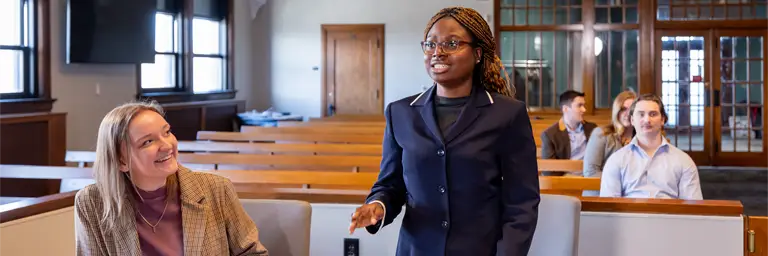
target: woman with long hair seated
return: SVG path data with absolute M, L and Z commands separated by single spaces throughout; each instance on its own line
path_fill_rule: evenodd
M 268 255 L 268 251 L 259 241 L 257 227 L 244 210 L 230 181 L 223 177 L 207 173 L 193 172 L 177 163 L 177 141 L 164 117 L 162 108 L 155 103 L 138 102 L 125 104 L 110 111 L 103 119 L 99 128 L 96 149 L 96 157 L 93 167 L 95 183 L 86 187 L 78 192 L 75 199 L 76 255 Z
M 629 108 L 638 95 L 631 91 L 625 91 L 617 95 L 612 105 L 611 118 L 611 123 L 594 129 L 588 141 L 583 162 L 583 177 L 601 177 L 603 166 L 610 155 L 627 144 L 634 137 L 634 129 L 630 122 L 629 112 Z M 583 196 L 595 196 L 599 195 L 599 191 L 584 191 Z

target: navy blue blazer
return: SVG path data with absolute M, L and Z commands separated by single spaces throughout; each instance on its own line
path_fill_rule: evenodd
M 433 100 L 436 90 L 434 85 L 424 93 L 408 97 L 389 104 L 385 109 L 386 125 L 380 174 L 365 202 L 381 201 L 385 206 L 384 226 L 389 225 L 405 205 L 405 214 L 399 236 L 397 255 L 507 255 L 522 256 L 527 255 L 536 226 L 540 196 L 536 149 L 528 114 L 523 102 L 495 93 L 491 93 L 478 86 L 474 87 L 464 109 L 443 138 L 436 120 Z M 365 228 L 374 235 L 382 225 L 378 223 Z

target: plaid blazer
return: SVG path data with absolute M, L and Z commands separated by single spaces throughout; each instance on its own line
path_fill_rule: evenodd
M 183 236 L 184 255 L 268 255 L 268 251 L 259 241 L 257 228 L 240 203 L 233 185 L 228 179 L 213 174 L 194 172 L 180 166 L 177 177 L 180 193 Z M 123 205 L 124 210 L 114 229 L 106 229 L 100 222 L 103 206 L 102 199 L 96 185 L 92 184 L 79 191 L 75 198 L 75 213 L 76 247 L 77 255 L 130 255 L 141 256 L 141 252 L 133 207 L 127 192 Z

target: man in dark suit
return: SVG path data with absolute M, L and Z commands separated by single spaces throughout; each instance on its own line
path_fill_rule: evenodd
M 587 142 L 593 129 L 596 128 L 596 124 L 584 120 L 584 113 L 586 112 L 584 94 L 573 90 L 568 90 L 561 94 L 559 98 L 559 103 L 563 114 L 561 119 L 541 133 L 541 159 L 560 159 L 583 160 L 585 154 Z M 559 176 L 564 173 L 558 172 L 543 172 L 543 175 Z M 569 175 L 581 176 L 580 174 L 570 173 Z

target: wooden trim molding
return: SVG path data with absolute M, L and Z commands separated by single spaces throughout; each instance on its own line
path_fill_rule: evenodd
M 696 215 L 719 216 L 741 216 L 743 212 L 743 205 L 737 201 L 713 200 L 701 200 L 649 199 L 615 198 L 587 197 L 581 197 L 582 211 L 587 212 L 637 213 L 660 214 Z M 315 189 L 310 190 L 288 189 L 273 189 L 245 190 L 239 189 L 240 198 L 296 199 L 308 201 L 314 203 L 363 203 L 369 191 L 359 190 Z
M 720 216 L 741 216 L 743 212 L 743 206 L 740 201 L 717 200 L 689 200 L 667 199 L 641 199 L 619 198 L 591 197 L 582 197 L 582 211 L 595 212 L 612 212 L 635 213 L 666 214 L 697 215 Z
M 74 205 L 74 201 L 77 190 L 65 193 L 48 195 L 36 198 L 32 198 L 11 203 L 3 205 L 0 205 L 0 223 L 3 223 L 56 210 L 72 206 Z

